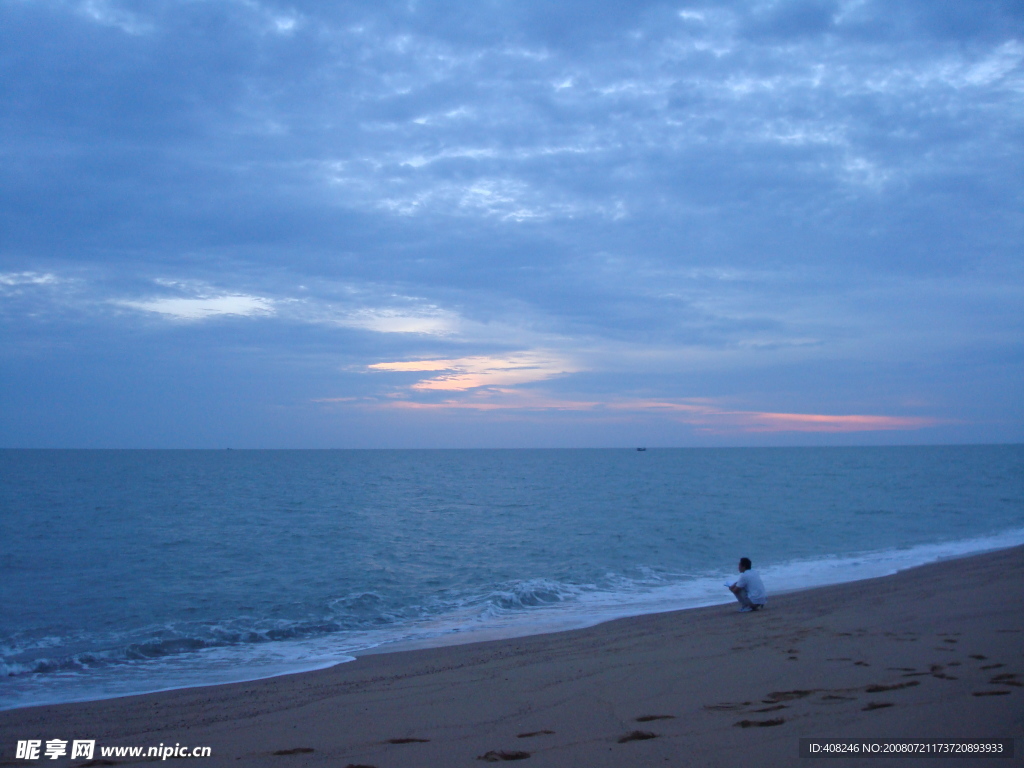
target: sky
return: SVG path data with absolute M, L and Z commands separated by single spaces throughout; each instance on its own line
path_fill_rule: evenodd
M 0 448 L 388 448 L 863 445 L 1024 441 L 1024 5 L 1017 0 L 743 0 L 661 2 L 493 0 L 470 2 L 273 2 L 261 0 L 0 0 Z

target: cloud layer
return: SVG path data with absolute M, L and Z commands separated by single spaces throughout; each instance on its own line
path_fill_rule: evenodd
M 1024 12 L 1016 2 L 936 3 L 925 0 L 725 0 L 715 3 L 347 3 L 237 1 L 15 0 L 0 4 L 0 341 L 11 400 L 0 420 L 0 445 L 564 445 L 754 443 L 769 441 L 1004 441 L 1024 438 L 1021 390 L 1024 70 Z

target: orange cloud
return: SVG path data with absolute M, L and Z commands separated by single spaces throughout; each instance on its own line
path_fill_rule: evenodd
M 522 412 L 569 411 L 616 417 L 632 414 L 655 414 L 711 432 L 829 432 L 833 433 L 871 431 L 912 430 L 936 425 L 940 421 L 933 418 L 854 414 L 841 415 L 767 412 L 724 409 L 705 399 L 678 401 L 639 399 L 607 401 L 593 400 L 568 400 L 551 397 L 539 392 L 523 392 L 512 389 L 492 388 L 483 393 L 473 393 L 466 397 L 449 399 L 439 402 L 425 402 L 407 399 L 375 401 L 378 408 L 432 411 L 455 410 Z
M 935 418 L 858 414 L 840 414 L 786 413 L 728 409 L 710 399 L 696 398 L 674 400 L 642 398 L 603 400 L 568 400 L 555 397 L 536 388 L 516 389 L 517 385 L 537 382 L 580 369 L 556 355 L 539 350 L 512 354 L 505 357 L 483 356 L 450 359 L 386 362 L 369 366 L 370 370 L 394 372 L 429 372 L 441 374 L 417 381 L 403 392 L 396 392 L 383 399 L 364 400 L 365 407 L 427 411 L 462 410 L 489 412 L 530 413 L 557 411 L 591 413 L 597 418 L 618 419 L 647 414 L 691 425 L 701 431 L 716 433 L 828 432 L 832 433 L 921 429 L 939 424 Z M 417 395 L 429 393 L 452 393 L 445 400 L 429 402 Z M 321 402 L 341 402 L 328 399 Z
M 459 362 L 455 360 L 425 360 L 424 361 L 390 362 L 374 364 L 367 367 L 373 370 L 411 372 L 449 370 L 455 368 Z
M 748 421 L 747 431 L 773 432 L 778 431 L 827 432 L 845 432 L 914 429 L 932 426 L 938 423 L 936 419 L 924 417 L 899 417 L 879 415 L 832 415 L 753 412 L 746 413 L 740 412 Z
M 580 370 L 564 359 L 542 352 L 527 352 L 510 355 L 506 357 L 482 356 L 443 360 L 430 360 L 380 363 L 368 366 L 370 370 L 404 372 L 447 371 L 442 375 L 421 380 L 412 385 L 412 389 L 424 391 L 465 391 L 478 388 L 511 386 L 545 380 L 563 374 Z

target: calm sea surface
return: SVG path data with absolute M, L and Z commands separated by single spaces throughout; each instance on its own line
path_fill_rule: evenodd
M 936 559 L 1024 543 L 1024 446 L 748 449 L 353 451 L 0 451 L 0 709 L 268 676 L 337 663 L 362 650 L 407 641 L 443 643 L 585 625 L 617 616 L 731 601 L 722 584 L 740 556 L 750 556 L 770 592 L 869 577 Z

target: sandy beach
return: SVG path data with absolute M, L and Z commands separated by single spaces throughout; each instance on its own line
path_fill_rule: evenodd
M 735 604 L 616 620 L 592 628 L 514 639 L 365 656 L 330 669 L 252 682 L 92 702 L 0 711 L 0 765 L 30 765 L 14 756 L 18 739 L 95 739 L 99 746 L 209 745 L 213 756 L 196 760 L 202 766 L 439 766 L 471 766 L 516 759 L 538 766 L 779 766 L 821 762 L 798 757 L 799 738 L 1015 738 L 1017 757 L 984 765 L 1020 764 L 1024 730 L 1024 547 L 919 567 L 888 577 L 774 596 L 765 612 L 739 614 Z M 922 760 L 858 759 L 841 760 L 838 765 L 915 765 Z M 980 758 L 942 759 L 945 766 L 980 764 Z M 94 765 L 131 763 L 133 758 L 117 758 Z M 67 758 L 38 763 L 69 764 Z

